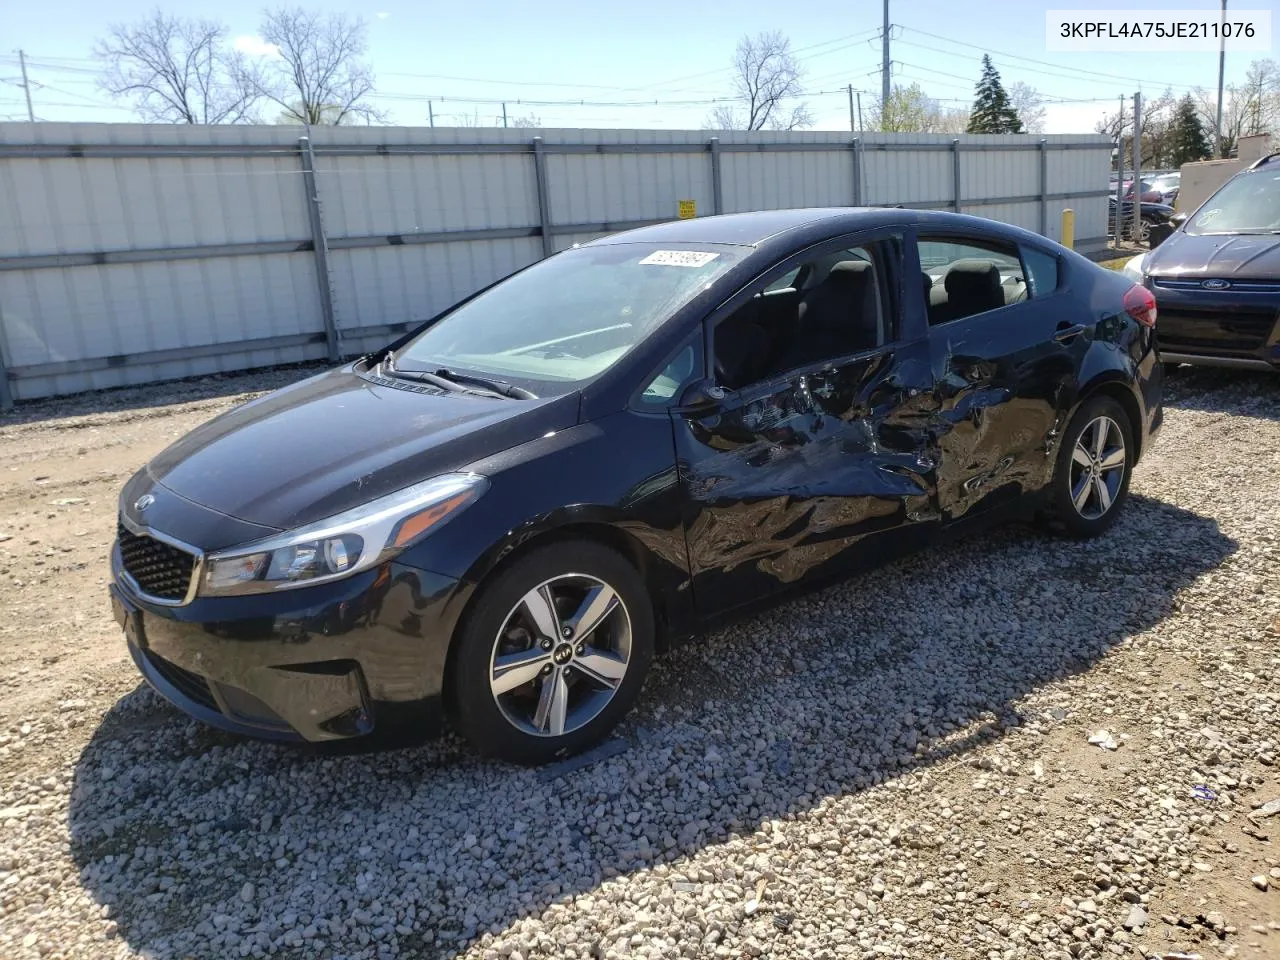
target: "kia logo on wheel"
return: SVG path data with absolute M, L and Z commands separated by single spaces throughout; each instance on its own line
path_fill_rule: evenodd
M 145 494 L 134 503 L 135 512 L 142 513 L 155 503 L 155 497 L 150 494 Z
M 1231 285 L 1229 281 L 1222 279 L 1209 279 L 1202 281 L 1201 286 L 1206 289 L 1215 290 L 1219 290 L 1228 289 Z

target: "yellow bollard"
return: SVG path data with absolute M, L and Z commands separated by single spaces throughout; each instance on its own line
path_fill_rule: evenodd
M 1075 215 L 1073 209 L 1067 208 L 1062 211 L 1061 220 L 1060 243 L 1069 249 L 1074 249 L 1074 243 Z

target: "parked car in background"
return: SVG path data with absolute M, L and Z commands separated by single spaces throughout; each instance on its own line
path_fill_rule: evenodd
M 701 218 L 656 225 L 592 241 L 540 261 L 456 305 L 381 351 L 246 404 L 203 425 L 161 453 L 124 486 L 111 562 L 113 603 L 138 669 L 161 694 L 200 720 L 240 733 L 296 740 L 352 739 L 399 725 L 427 733 L 445 713 L 481 752 L 530 763 L 577 751 L 603 738 L 635 702 L 654 654 L 726 618 L 929 542 L 1011 516 L 1041 513 L 1068 535 L 1094 537 L 1109 529 L 1126 500 L 1131 472 L 1161 424 L 1161 379 L 1151 293 L 1036 234 L 971 216 L 904 210 L 803 209 Z
M 1160 195 L 1160 202 L 1172 206 L 1176 205 L 1180 184 L 1180 173 L 1170 173 L 1157 176 L 1151 182 L 1152 189 Z
M 1280 152 L 1261 159 L 1226 182 L 1195 213 L 1173 217 L 1174 228 L 1163 244 L 1126 264 L 1125 273 L 1151 290 L 1157 300 L 1160 319 L 1160 350 L 1165 362 L 1280 370 Z
M 1163 196 L 1159 190 L 1157 190 L 1151 182 L 1144 179 L 1140 182 L 1141 198 L 1142 202 L 1159 203 L 1163 202 Z M 1123 195 L 1125 199 L 1131 200 L 1134 194 L 1134 185 L 1132 180 L 1127 180 L 1125 184 Z
M 1134 224 L 1132 199 L 1128 198 L 1121 203 L 1121 237 L 1140 243 L 1146 243 L 1151 240 L 1153 230 L 1169 222 L 1175 215 L 1174 208 L 1165 204 L 1144 202 L 1140 203 L 1138 223 Z M 1108 200 L 1109 205 L 1108 222 L 1109 228 L 1114 234 L 1116 203 L 1115 198 L 1111 196 Z

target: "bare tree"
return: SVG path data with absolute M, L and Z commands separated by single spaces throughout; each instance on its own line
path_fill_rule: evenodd
M 1223 102 L 1220 157 L 1229 156 L 1240 137 L 1275 131 L 1276 124 L 1280 124 L 1280 64 L 1273 60 L 1256 60 L 1251 63 L 1243 84 L 1229 84 L 1224 91 Z M 1198 110 L 1206 129 L 1212 133 L 1216 124 L 1217 101 L 1216 93 L 1197 88 L 1195 94 Z
M 1045 114 L 1043 99 L 1037 90 L 1024 82 L 1019 81 L 1011 84 L 1007 89 L 1009 100 L 1021 120 L 1025 133 L 1043 133 L 1045 129 Z
M 133 100 L 134 108 L 145 120 L 189 124 L 211 124 L 253 121 L 258 94 L 246 80 L 248 73 L 239 54 L 226 50 L 227 27 L 215 21 L 178 18 L 158 10 L 135 24 L 111 26 L 109 36 L 96 44 L 94 54 L 105 66 L 98 86 L 114 98 Z
M 360 118 L 368 122 L 384 119 L 383 114 L 370 103 L 375 84 L 372 70 L 362 59 L 367 49 L 366 26 L 363 20 L 336 14 L 323 15 L 305 8 L 282 8 L 265 11 L 261 31 L 262 40 L 276 48 L 277 55 L 266 60 L 247 78 L 261 95 L 279 104 L 285 114 L 306 125 L 332 125 L 349 124 Z
M 509 126 L 513 128 L 530 129 L 535 129 L 543 127 L 542 119 L 531 113 L 525 116 L 513 117 L 509 118 Z
M 811 126 L 814 119 L 805 103 L 787 106 L 783 101 L 793 100 L 803 95 L 802 68 L 790 50 L 790 41 L 781 33 L 776 31 L 741 38 L 735 50 L 732 65 L 734 76 L 732 82 L 734 98 L 738 105 L 721 104 L 713 109 L 709 123 L 712 128 L 758 130 L 764 129 L 793 130 Z

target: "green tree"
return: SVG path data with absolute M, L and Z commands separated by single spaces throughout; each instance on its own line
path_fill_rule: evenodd
M 952 133 L 964 131 L 965 115 L 962 111 L 947 111 L 940 107 L 938 101 L 928 96 L 918 83 L 914 83 L 909 86 L 894 85 L 888 102 L 873 106 L 870 117 L 870 128 L 884 132 L 915 133 Z
M 998 72 L 993 65 L 989 55 L 984 55 L 982 61 L 983 67 L 982 76 L 976 87 L 976 96 L 966 133 L 1023 133 L 1023 125 L 1003 86 Z
M 1179 167 L 1184 163 L 1206 159 L 1211 154 L 1211 148 L 1199 118 L 1196 103 L 1188 93 L 1179 101 L 1174 114 L 1169 135 L 1169 160 L 1172 166 Z

